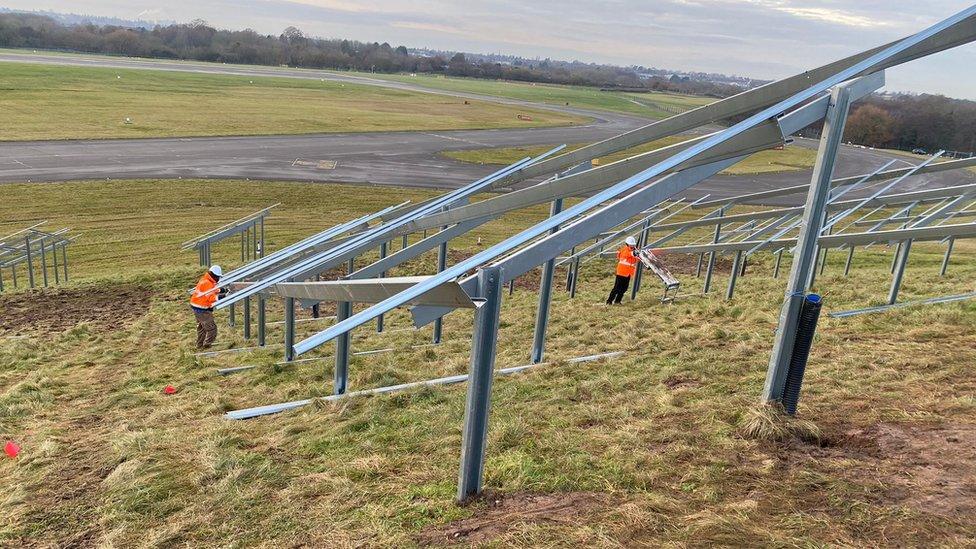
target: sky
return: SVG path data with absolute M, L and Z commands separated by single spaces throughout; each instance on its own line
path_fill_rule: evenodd
M 16 9 L 47 10 L 138 19 L 188 21 L 199 18 L 221 28 L 251 28 L 261 33 L 278 34 L 287 26 L 296 26 L 311 36 L 352 39 L 443 50 L 512 55 L 721 73 L 763 79 L 778 79 L 911 34 L 968 7 L 970 2 L 951 0 L 651 0 L 250 0 L 0 0 L 0 6 Z M 889 70 L 887 90 L 936 93 L 976 100 L 976 43 Z

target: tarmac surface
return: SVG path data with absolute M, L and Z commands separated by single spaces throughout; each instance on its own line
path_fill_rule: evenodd
M 0 182 L 45 182 L 96 179 L 166 178 L 195 178 L 248 179 L 357 183 L 418 187 L 452 188 L 474 181 L 499 167 L 458 162 L 440 156 L 441 151 L 534 145 L 554 145 L 602 140 L 647 124 L 651 121 L 624 114 L 504 99 L 490 96 L 432 90 L 418 85 L 324 71 L 89 56 L 0 53 L 0 61 L 252 76 L 325 79 L 550 109 L 590 117 L 589 124 L 565 127 L 427 132 L 421 131 L 272 136 L 0 142 Z M 716 176 L 695 186 L 686 195 L 710 194 L 712 199 L 808 183 L 810 170 L 744 176 Z M 887 152 L 846 145 L 840 151 L 835 175 L 839 177 L 870 173 L 892 158 L 898 159 L 893 168 L 906 166 L 918 160 Z M 893 192 L 976 182 L 976 173 L 962 170 L 913 177 L 899 185 Z M 802 203 L 804 195 L 793 195 L 766 202 L 774 205 Z M 816 140 L 798 139 L 792 146 L 816 148 Z

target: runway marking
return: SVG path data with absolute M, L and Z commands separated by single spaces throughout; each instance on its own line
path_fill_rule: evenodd
M 325 170 L 334 170 L 337 166 L 337 161 L 333 160 L 304 160 L 300 158 L 296 158 L 292 163 L 291 166 L 305 166 Z
M 11 159 L 12 161 L 13 162 L 22 166 L 29 169 L 33 169 L 33 167 L 22 162 L 16 159 Z
M 476 145 L 486 147 L 493 147 L 493 145 L 476 141 L 448 136 L 439 134 L 431 133 L 427 133 L 423 134 L 447 140 L 462 142 Z

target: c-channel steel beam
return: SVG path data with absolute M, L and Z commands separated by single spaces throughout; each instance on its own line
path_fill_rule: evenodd
M 940 270 L 940 276 L 945 276 L 946 274 L 950 259 L 951 254 L 953 250 L 955 238 L 949 238 L 948 240 L 947 247 Z
M 827 114 L 797 242 L 784 301 L 769 363 L 762 398 L 764 402 L 782 402 L 787 372 L 795 343 L 796 331 L 801 306 L 805 297 L 807 285 L 816 262 L 816 252 L 828 201 L 837 154 L 842 142 L 845 124 L 852 98 L 849 86 L 839 86 L 831 93 L 831 105 Z
M 291 279 L 301 279 L 325 270 L 361 253 L 398 234 L 395 230 L 413 220 L 441 209 L 445 205 L 455 203 L 477 193 L 485 190 L 492 181 L 528 163 L 540 160 L 564 148 L 560 146 L 535 158 L 527 158 L 506 167 L 472 183 L 443 195 L 423 208 L 414 210 L 402 217 L 368 230 L 355 238 L 327 251 L 309 258 L 281 272 L 276 273 L 223 300 L 223 308 L 245 297 L 264 290 L 273 285 Z M 220 301 L 215 308 L 222 308 Z
M 502 275 L 500 267 L 486 267 L 478 271 L 478 294 L 485 302 L 476 310 L 463 427 L 457 500 L 464 501 L 482 491 L 490 402 L 496 353 L 502 292 Z
M 862 176 L 852 176 L 834 179 L 831 183 L 832 187 L 839 187 L 862 182 L 870 182 L 887 180 L 900 177 L 912 170 L 918 175 L 961 169 L 976 166 L 976 157 L 968 159 L 954 160 L 929 165 L 917 171 L 915 167 L 903 168 L 885 171 L 873 175 L 868 179 L 861 181 Z M 744 203 L 751 203 L 765 199 L 805 192 L 809 191 L 809 184 L 783 188 L 741 195 L 727 199 L 715 200 L 700 203 L 696 208 L 704 208 L 719 205 L 730 205 Z
M 898 251 L 896 263 L 888 298 L 888 305 L 896 304 L 898 295 L 903 279 L 913 241 L 911 238 L 907 240 L 902 241 Z M 950 211 L 955 208 L 968 199 L 968 195 L 962 195 L 935 209 L 923 215 L 922 219 L 916 222 L 911 224 L 909 228 L 919 228 L 931 225 L 934 221 L 938 219 L 940 214 Z
M 721 144 L 767 120 L 804 103 L 835 86 L 860 75 L 879 70 L 901 55 L 941 32 L 954 28 L 976 14 L 976 5 L 965 10 L 931 27 L 867 57 L 863 60 L 830 76 L 781 102 L 763 110 L 656 165 L 566 209 L 560 214 L 521 232 L 419 284 L 365 310 L 297 344 L 295 350 L 300 354 L 312 349 L 336 336 L 397 307 L 462 274 L 466 271 L 493 259 L 540 236 L 552 228 L 642 184 Z M 669 187 L 660 182 L 644 187 L 657 190 Z M 877 82 L 870 79 L 857 81 L 867 83 L 870 89 L 877 89 Z M 677 193 L 673 192 L 654 200 L 651 205 Z M 972 40 L 976 32 L 966 38 Z M 650 204 L 642 203 L 644 209 Z M 681 173 L 698 171 L 693 169 Z M 597 214 L 606 212 L 603 208 Z
M 585 161 L 600 157 L 734 116 L 758 110 L 800 93 L 815 83 L 824 81 L 836 74 L 849 74 L 851 78 L 868 74 L 898 65 L 970 42 L 976 37 L 976 18 L 967 10 L 909 38 L 920 37 L 906 48 L 904 39 L 871 49 L 805 72 L 736 95 L 588 146 L 521 170 L 499 181 L 497 185 L 505 185 L 561 169 Z M 873 63 L 869 61 L 883 58 L 881 62 Z M 887 54 L 897 50 L 901 51 L 892 55 Z
M 542 361 L 552 293 L 552 288 L 555 265 L 555 258 L 550 258 L 544 265 L 540 281 L 539 299 L 530 362 L 535 365 Z M 550 216 L 555 216 L 562 210 L 563 200 L 558 198 L 551 204 Z M 550 235 L 558 231 L 558 226 L 551 229 Z

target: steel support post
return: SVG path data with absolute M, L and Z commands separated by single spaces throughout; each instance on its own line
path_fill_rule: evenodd
M 566 276 L 566 291 L 568 292 L 571 290 L 573 273 L 572 269 L 569 267 L 567 267 Z M 576 250 L 575 245 L 570 252 L 570 257 L 575 256 Z
M 51 248 L 52 252 L 53 266 L 53 271 L 55 279 L 55 284 L 60 284 L 60 278 L 59 265 L 57 244 L 53 243 Z
M 401 243 L 401 250 L 407 248 L 409 245 L 408 236 L 409 235 L 405 234 L 402 236 Z
M 703 286 L 703 293 L 708 293 L 710 290 L 712 278 L 717 256 L 716 257 L 717 252 L 713 251 L 709 255 L 705 279 Z M 720 222 L 715 225 L 713 241 L 716 244 L 720 242 L 722 225 Z M 717 217 L 719 218 L 723 218 L 725 211 L 724 207 L 719 210 Z
M 815 266 L 817 245 L 823 223 L 838 151 L 841 145 L 850 103 L 850 90 L 846 84 L 832 89 L 830 103 L 826 115 L 816 161 L 800 227 L 784 301 L 769 363 L 762 398 L 763 402 L 782 401 L 789 364 L 792 356 L 800 310 L 805 297 L 806 285 Z
M 946 274 L 950 259 L 951 254 L 953 250 L 954 244 L 954 238 L 949 238 L 946 251 L 943 260 L 940 271 L 940 276 L 945 276 Z
M 231 304 L 229 307 L 229 313 L 228 318 L 229 322 L 229 326 L 233 327 L 236 326 L 235 304 Z
M 44 287 L 48 287 L 48 274 L 47 269 L 46 248 L 45 243 L 43 238 L 39 240 L 40 248 L 41 259 L 42 273 L 42 278 Z
M 895 304 L 899 293 L 912 245 L 913 240 L 908 240 L 901 243 L 898 250 L 895 271 L 893 275 L 892 283 L 890 289 L 887 303 L 891 305 Z
M 643 274 L 643 263 L 638 260 L 634 277 L 633 284 L 631 291 L 631 300 L 634 301 L 640 288 Z M 638 249 L 643 249 L 646 245 L 647 235 L 650 224 L 650 219 L 644 221 L 638 242 Z
M 18 288 L 18 281 L 17 277 L 16 266 L 14 265 L 12 266 L 11 267 L 11 271 L 13 283 L 15 289 Z
M 733 296 L 737 279 L 742 269 L 743 252 L 741 251 L 736 252 L 730 274 L 726 295 L 726 300 L 731 300 Z
M 350 335 L 347 331 L 336 338 L 334 378 L 334 394 L 343 394 L 347 391 L 348 385 L 348 370 L 350 354 Z M 344 320 L 352 315 L 352 302 L 338 302 L 336 308 L 337 313 L 336 318 L 337 323 Z
M 247 340 L 251 340 L 251 302 L 250 297 L 243 300 L 243 337 Z
M 785 250 L 781 248 L 776 255 L 776 259 L 774 267 L 773 276 L 774 279 L 778 279 L 780 271 L 784 251 Z
M 66 249 L 67 247 L 67 243 L 62 244 L 62 255 L 63 275 L 63 279 L 66 284 L 68 281 L 68 262 Z
M 446 267 L 448 251 L 448 241 L 441 243 L 438 249 L 437 260 L 437 272 L 442 272 Z M 437 318 L 434 323 L 433 330 L 433 343 L 437 344 L 441 343 L 442 337 L 442 318 Z M 514 279 L 510 288 L 510 294 L 514 289 Z M 446 227 L 442 227 L 442 231 L 446 229 Z
M 580 262 L 580 258 L 578 258 L 573 262 L 572 269 L 572 282 L 570 290 L 570 297 L 575 298 L 577 290 L 579 276 Z
M 384 241 L 380 246 L 379 251 L 379 259 L 383 259 L 387 256 L 388 248 L 388 242 Z M 384 315 L 379 315 L 376 320 L 376 329 L 377 333 L 382 333 L 384 328 Z M 383 278 L 387 275 L 385 271 L 379 274 L 379 278 Z
M 4 290 L 4 282 L 3 277 L 2 268 L 0 268 L 0 292 L 1 294 Z
M 32 260 L 31 243 L 29 235 L 25 237 L 25 245 L 26 254 L 28 278 L 29 284 L 32 289 L 35 287 L 34 272 L 33 264 Z
M 704 258 L 704 253 L 700 254 L 699 254 L 696 267 L 695 276 L 696 278 L 700 278 L 702 270 Z
M 515 279 L 513 279 L 509 281 L 508 287 L 509 291 L 509 295 L 513 295 L 515 287 Z
M 284 322 L 284 361 L 291 362 L 294 358 L 295 319 L 295 298 L 285 298 L 284 305 Z
M 462 436 L 462 444 L 457 499 L 462 502 L 481 492 L 483 479 L 491 393 L 498 335 L 501 298 L 501 267 L 486 267 L 478 271 L 479 295 L 485 302 L 476 310 Z
M 855 248 L 852 244 L 850 247 L 848 255 L 845 264 L 844 275 L 845 277 L 849 276 L 850 269 L 851 267 Z
M 258 299 L 257 322 L 257 331 L 258 345 L 262 347 L 266 346 L 266 302 L 264 296 L 259 294 Z
M 530 362 L 536 364 L 542 361 L 551 300 L 553 279 L 556 259 L 552 258 L 544 263 L 540 281 L 539 300 Z M 550 218 L 562 212 L 563 199 L 556 199 L 551 204 Z M 558 227 L 551 229 L 549 234 L 553 234 L 558 231 Z

